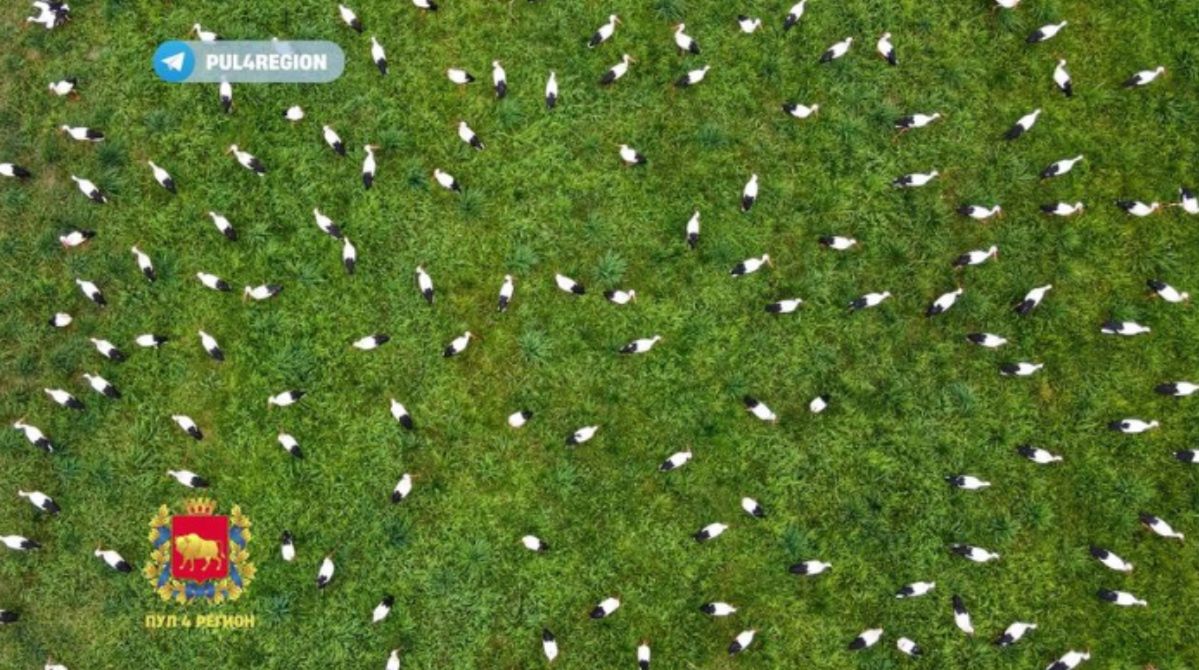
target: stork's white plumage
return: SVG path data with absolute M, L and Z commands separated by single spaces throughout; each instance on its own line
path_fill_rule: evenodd
M 508 425 L 513 428 L 518 429 L 524 426 L 533 415 L 531 411 L 527 410 L 522 410 L 513 413 L 507 417 L 507 421 Z
M 216 339 L 205 331 L 201 330 L 198 333 L 203 348 L 210 357 L 219 362 L 224 361 L 224 353 Z
M 51 93 L 59 97 L 63 97 L 74 93 L 77 82 L 74 78 L 56 81 L 49 83 L 48 88 Z
M 1024 377 L 1031 376 L 1042 369 L 1045 364 L 1023 361 L 1019 362 L 1002 364 L 999 369 L 1001 374 L 1005 376 L 1013 376 Z
M 1062 29 L 1069 24 L 1066 20 L 1056 24 L 1048 24 L 1041 27 L 1036 30 L 1027 37 L 1026 42 L 1030 44 L 1034 44 L 1046 41 L 1057 35 Z
M 1147 281 L 1148 287 L 1157 295 L 1167 302 L 1176 304 L 1189 301 L 1190 297 L 1189 293 L 1180 291 L 1166 282 L 1155 279 L 1151 279 Z
M 116 550 L 105 550 L 99 547 L 93 551 L 94 555 L 102 560 L 111 568 L 119 572 L 126 573 L 132 572 L 132 567 Z
M 646 159 L 642 154 L 632 147 L 626 144 L 620 144 L 618 150 L 620 158 L 625 165 L 639 165 L 647 163 Z
M 475 81 L 475 77 L 464 69 L 451 67 L 446 70 L 446 75 L 451 82 L 458 85 L 463 85 L 471 83 Z
M 438 168 L 434 169 L 433 176 L 436 182 L 445 189 L 460 193 L 462 189 L 457 180 L 450 174 Z
M 543 652 L 549 662 L 553 662 L 559 654 L 559 649 L 554 635 L 548 628 L 542 630 L 542 642 Z
M 705 525 L 691 536 L 698 542 L 705 542 L 720 536 L 728 529 L 728 525 L 720 522 L 716 522 Z
M 173 478 L 180 484 L 189 488 L 206 488 L 210 485 L 207 480 L 193 472 L 188 470 L 168 470 L 167 475 Z
M 103 204 L 107 202 L 107 198 L 99 188 L 89 179 L 77 177 L 76 175 L 71 175 L 71 179 L 75 182 L 79 191 L 96 204 Z
M 103 133 L 97 130 L 91 128 L 80 126 L 72 126 L 64 124 L 59 127 L 61 131 L 73 140 L 85 142 L 102 142 L 105 138 Z
M 760 420 L 768 422 L 776 422 L 778 417 L 766 404 L 751 396 L 746 395 L 743 399 L 743 403 L 747 411 Z
M 389 614 L 394 603 L 394 597 L 389 594 L 384 596 L 372 611 L 372 623 L 377 623 L 385 619 Z
M 614 14 L 609 16 L 607 22 L 601 25 L 593 34 L 588 42 L 588 47 L 593 48 L 607 41 L 613 36 L 616 26 L 620 21 L 617 15 Z
M 392 649 L 388 657 L 384 670 L 401 670 L 401 662 L 399 654 L 399 649 Z M 423 0 L 431 4 L 431 0 Z M 417 1 L 419 0 L 414 0 L 414 5 Z
M 390 337 L 383 333 L 374 333 L 362 337 L 351 343 L 351 347 L 364 351 L 368 351 L 373 350 L 390 341 Z
M 672 471 L 682 467 L 692 459 L 693 455 L 691 451 L 680 451 L 671 455 L 659 465 L 659 471 L 664 472 Z
M 95 338 L 88 338 L 101 355 L 110 360 L 117 362 L 123 362 L 126 358 L 124 353 L 109 341 L 105 339 Z
M 730 271 L 730 276 L 739 277 L 757 272 L 758 270 L 767 265 L 772 265 L 772 262 L 768 254 L 764 254 L 760 257 L 752 257 L 744 260 L 733 267 Z
M 746 34 L 752 34 L 761 27 L 762 23 L 761 19 L 756 17 L 751 17 L 744 15 L 739 15 L 737 18 L 738 25 L 741 31 Z
M 796 25 L 802 17 L 804 13 L 807 0 L 799 0 L 801 1 L 792 6 L 784 20 L 783 26 L 784 31 L 788 31 Z
M 22 180 L 29 179 L 32 175 L 28 169 L 14 163 L 0 162 L 0 176 L 10 178 L 14 178 Z
M 789 102 L 782 105 L 783 111 L 793 117 L 799 119 L 806 119 L 818 112 L 820 105 L 815 103 L 810 105 L 806 105 L 794 102 Z
M 684 88 L 700 83 L 706 76 L 710 68 L 710 65 L 704 65 L 702 68 L 691 70 L 680 77 L 675 83 L 677 87 Z
M 1155 534 L 1168 539 L 1173 539 L 1184 540 L 1184 534 L 1177 531 L 1166 521 L 1154 515 L 1142 512 L 1139 516 L 1139 521 Z
M 1159 202 L 1145 203 L 1140 201 L 1130 200 L 1119 200 L 1115 204 L 1127 213 L 1140 218 L 1148 216 L 1161 210 L 1161 206 Z
M 1111 335 L 1134 336 L 1144 334 L 1151 332 L 1151 328 L 1138 323 L 1134 321 L 1121 321 L 1109 320 L 1101 326 L 1101 333 Z
M 459 355 L 465 351 L 474 335 L 470 331 L 466 331 L 461 335 L 453 339 L 444 349 L 442 353 L 443 357 L 447 358 Z
M 823 52 L 819 60 L 822 63 L 828 63 L 834 60 L 839 59 L 846 55 L 853 43 L 853 37 L 848 37 L 843 40 L 832 45 L 827 50 Z
M 556 106 L 559 96 L 559 92 L 556 74 L 554 71 L 550 71 L 545 88 L 545 102 L 547 109 L 552 109 Z
M 1051 164 L 1044 169 L 1040 175 L 1042 179 L 1046 179 L 1064 175 L 1070 172 L 1078 162 L 1085 158 L 1082 154 L 1072 158 L 1062 159 Z
M 362 181 L 365 189 L 370 189 L 375 178 L 377 166 L 374 151 L 377 148 L 373 145 L 364 145 L 364 149 L 365 155 L 361 171 Z
M 229 115 L 232 111 L 233 95 L 233 89 L 231 84 L 226 80 L 222 79 L 218 88 L 218 95 L 219 101 L 224 112 Z
M 555 274 L 555 284 L 562 291 L 576 295 L 585 295 L 585 287 L 569 277 L 560 274 Z
M 98 374 L 83 373 L 82 376 L 88 383 L 91 388 L 96 392 L 109 398 L 116 399 L 121 398 L 121 394 L 117 388 L 107 380 Z
M 404 473 L 398 481 L 393 490 L 391 497 L 392 503 L 397 503 L 401 502 L 409 496 L 413 488 L 413 477 L 408 473 Z
M 699 210 L 695 210 L 685 226 L 685 236 L 688 246 L 693 249 L 697 247 L 700 235 L 700 214 Z
M 660 335 L 654 335 L 648 338 L 635 339 L 621 348 L 619 352 L 623 354 L 636 354 L 645 353 L 651 350 L 662 338 Z
M 891 41 L 892 34 L 889 32 L 884 32 L 877 42 L 876 47 L 878 54 L 892 66 L 896 66 L 898 63 L 895 49 Z
M 283 111 L 283 118 L 293 123 L 298 122 L 304 118 L 305 114 L 303 108 L 298 105 L 293 105 Z
M 741 653 L 751 645 L 756 635 L 756 629 L 745 630 L 738 634 L 730 644 L 728 648 L 728 652 L 729 656 Z
M 189 34 L 194 34 L 200 42 L 215 42 L 220 38 L 215 31 L 204 30 L 200 23 L 194 23 Z
M 216 228 L 224 237 L 230 241 L 237 241 L 237 236 L 236 231 L 227 218 L 221 214 L 214 211 L 206 212 Z
M 792 564 L 789 568 L 789 572 L 793 574 L 807 576 L 816 576 L 825 572 L 831 568 L 832 564 L 824 561 L 813 559 Z
M 265 175 L 266 169 L 263 163 L 256 157 L 252 154 L 239 148 L 237 144 L 231 144 L 227 150 L 228 153 L 232 153 L 235 157 L 238 163 L 247 169 L 255 173 L 260 177 Z
M 891 292 L 887 291 L 881 292 L 873 292 L 867 293 L 851 301 L 848 307 L 851 312 L 876 307 L 884 301 L 892 296 Z
M 314 208 L 313 213 L 316 224 L 321 231 L 336 239 L 341 239 L 343 234 L 339 227 L 332 219 L 319 210 L 319 208 Z
M 737 608 L 726 602 L 716 601 L 705 603 L 699 607 L 700 611 L 710 616 L 717 617 L 726 617 L 737 612 Z
M 70 314 L 63 312 L 57 312 L 48 321 L 49 325 L 56 328 L 64 328 L 70 325 L 74 318 Z
M 895 598 L 902 599 L 920 597 L 932 591 L 936 587 L 936 582 L 930 581 L 916 581 L 908 584 L 900 588 L 896 593 Z
M 388 64 L 385 51 L 381 44 L 377 40 L 376 36 L 372 36 L 370 52 L 372 60 L 376 67 L 382 75 L 387 75 L 388 71 Z
M 1007 339 L 1001 336 L 985 332 L 973 332 L 966 335 L 967 341 L 984 348 L 996 349 L 1008 343 Z
M 522 545 L 529 550 L 538 553 L 543 553 L 548 550 L 548 545 L 538 537 L 533 535 L 525 535 L 520 540 Z
M 196 273 L 197 279 L 206 287 L 210 289 L 223 292 L 227 292 L 231 290 L 231 286 L 224 280 L 217 275 L 200 271 Z
M 1015 643 L 1022 639 L 1027 632 L 1037 628 L 1036 623 L 1022 622 L 1017 621 L 1009 625 L 1001 635 L 995 640 L 995 644 L 1001 647 L 1005 647 Z
M 838 251 L 846 251 L 858 244 L 857 240 L 851 237 L 835 235 L 820 236 L 818 241 L 820 245 L 827 249 Z
M 981 265 L 989 260 L 998 258 L 998 245 L 994 245 L 984 250 L 972 250 L 964 253 L 958 256 L 953 263 L 954 268 L 958 268 Z
M 1039 107 L 1031 112 L 1019 118 L 1013 126 L 1005 133 L 1004 138 L 1009 141 L 1014 140 L 1021 136 L 1033 127 L 1042 112 Z
M 322 561 L 318 569 L 316 580 L 316 585 L 318 589 L 326 587 L 333 579 L 335 572 L 335 566 L 331 555 L 327 555 Z
M 353 274 L 355 270 L 357 262 L 357 254 L 356 249 L 348 237 L 343 237 L 342 262 L 348 274 Z
M 609 68 L 601 78 L 599 83 L 605 86 L 610 85 L 624 76 L 627 72 L 632 59 L 628 54 L 623 54 L 620 62 Z
M 61 245 L 65 248 L 72 248 L 80 246 L 91 240 L 96 234 L 94 230 L 88 230 L 74 230 L 64 235 L 60 235 L 58 239 Z
M 972 562 L 981 563 L 985 563 L 1001 559 L 1000 555 L 996 553 L 981 547 L 965 544 L 954 544 L 950 546 L 952 552 Z
M 975 631 L 972 622 L 970 614 L 966 608 L 962 599 L 959 595 L 955 594 L 952 598 L 952 604 L 955 624 L 960 630 L 968 635 L 973 635 Z
M 243 295 L 247 298 L 259 301 L 265 300 L 276 296 L 283 290 L 283 286 L 278 284 L 272 284 L 268 283 L 255 286 L 244 286 Z
M 1114 571 L 1121 572 L 1131 572 L 1134 568 L 1133 564 L 1128 562 L 1108 549 L 1096 546 L 1090 546 L 1090 553 L 1093 557 L 1106 567 Z
M 918 113 L 905 116 L 897 119 L 894 125 L 896 129 L 905 132 L 911 129 L 922 128 L 943 117 L 940 112 L 935 112 L 930 114 Z
M 580 428 L 575 431 L 566 437 L 565 444 L 569 446 L 577 446 L 585 443 L 592 439 L 600 428 L 597 424 Z
M 608 617 L 620 607 L 621 601 L 614 597 L 608 597 L 601 601 L 590 613 L 590 619 L 600 619 Z
M 57 503 L 52 497 L 40 491 L 31 491 L 17 490 L 18 497 L 25 499 L 38 510 L 52 514 L 56 514 L 60 513 L 61 509 Z
M 1164 66 L 1159 66 L 1151 70 L 1146 70 L 1140 71 L 1134 74 L 1123 83 L 1124 88 L 1131 88 L 1144 86 L 1151 83 L 1167 71 Z
M 697 55 L 701 52 L 697 41 L 685 33 L 685 24 L 680 23 L 676 26 L 673 39 L 677 47 L 680 51 Z
M 757 173 L 752 173 L 750 178 L 744 186 L 741 199 L 741 212 L 748 212 L 753 206 L 757 199 L 759 191 L 759 179 Z
M 308 394 L 306 391 L 295 389 L 283 391 L 268 397 L 267 402 L 268 408 L 273 406 L 282 407 L 290 406 L 296 403 Z
M 48 453 L 53 453 L 54 449 L 54 445 L 48 438 L 41 429 L 33 425 L 27 423 L 22 419 L 18 419 L 12 424 L 13 428 L 22 432 L 27 440 L 30 444 L 39 448 Z
M 942 294 L 932 302 L 926 311 L 926 316 L 931 317 L 939 315 L 949 310 L 956 302 L 960 298 L 964 291 L 960 286 L 955 290 Z
M 304 457 L 298 441 L 295 437 L 287 433 L 281 432 L 277 435 L 277 439 L 282 449 L 295 458 L 300 459 Z
M 1071 216 L 1084 210 L 1084 203 L 1080 202 L 1071 203 L 1061 202 L 1040 205 L 1040 210 L 1046 214 L 1058 216 Z
M 789 299 L 785 299 L 770 303 L 765 306 L 765 312 L 773 314 L 789 314 L 797 311 L 804 301 L 799 298 L 793 298 Z
M 1022 445 L 1017 447 L 1017 451 L 1020 455 L 1033 462 L 1042 465 L 1046 465 L 1064 460 L 1060 455 L 1054 454 L 1041 448 L 1027 445 Z
M 1052 75 L 1055 86 L 1067 97 L 1072 97 L 1073 93 L 1072 80 L 1066 68 L 1067 62 L 1065 59 L 1059 59 L 1056 64 Z
M 484 144 L 475 132 L 469 126 L 465 121 L 460 120 L 457 129 L 457 134 L 461 140 L 476 150 L 484 150 Z
M 755 499 L 748 497 L 742 497 L 740 504 L 742 509 L 749 515 L 756 518 L 763 518 L 766 516 L 763 508 Z
M 507 93 L 507 83 L 506 72 L 499 60 L 494 60 L 492 63 L 492 76 L 493 88 L 497 99 L 503 99 Z
M 1001 206 L 997 205 L 990 207 L 966 204 L 959 207 L 957 211 L 960 215 L 968 217 L 978 221 L 984 221 L 1001 214 L 1002 210 Z
M 49 388 L 45 388 L 44 391 L 53 402 L 63 407 L 76 410 L 85 410 L 84 404 L 68 392 L 62 389 Z
M 1091 656 L 1090 651 L 1082 651 L 1070 650 L 1064 654 L 1048 666 L 1046 670 L 1073 670 L 1084 661 L 1089 660 Z
M 428 11 L 438 11 L 438 5 L 432 0 L 412 0 L 414 6 L 420 9 Z
M 346 148 L 342 140 L 336 131 L 328 125 L 323 125 L 322 130 L 323 138 L 327 145 L 337 154 L 342 156 L 346 156 Z
M 498 311 L 503 312 L 507 310 L 514 294 L 514 281 L 512 275 L 505 275 L 498 296 Z
M 357 32 L 361 33 L 364 29 L 364 25 L 353 10 L 346 6 L 339 4 L 338 6 L 339 16 L 343 22 Z
M 891 185 L 896 188 L 912 188 L 921 187 L 929 183 L 940 174 L 936 169 L 927 173 L 912 173 L 901 176 L 892 181 Z
M 153 176 L 156 182 L 165 189 L 172 194 L 176 193 L 176 185 L 171 175 L 164 169 L 148 159 L 147 164 L 151 168 Z
M 618 305 L 624 305 L 636 299 L 637 294 L 635 290 L 618 290 L 609 290 L 604 292 L 604 297 L 611 302 Z
M 194 439 L 198 441 L 203 439 L 204 435 L 192 418 L 186 415 L 178 414 L 180 415 L 172 415 L 171 418 L 181 429 Z
M 1187 214 L 1195 215 L 1199 215 L 1199 200 L 1194 193 L 1184 186 L 1179 189 L 1179 202 L 1176 204 L 1183 209 Z
M 281 536 L 280 543 L 280 551 L 282 559 L 286 562 L 292 562 L 295 557 L 295 552 L 294 539 L 290 531 L 284 530 Z
M 432 305 L 434 298 L 434 285 L 430 276 L 422 266 L 418 266 L 415 271 L 414 275 L 419 292 L 428 304 Z
M 151 333 L 146 333 L 137 336 L 135 339 L 135 344 L 144 348 L 156 348 L 167 341 L 169 339 L 164 336 Z
M 106 306 L 107 302 L 105 297 L 96 284 L 91 281 L 76 278 L 75 282 L 86 297 L 98 306 L 102 307 Z
M 409 412 L 404 405 L 392 397 L 389 404 L 389 411 L 394 420 L 407 430 L 414 430 L 414 423 Z

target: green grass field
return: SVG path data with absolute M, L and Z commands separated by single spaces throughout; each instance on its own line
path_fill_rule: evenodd
M 555 668 L 634 667 L 636 643 L 650 640 L 656 668 L 1042 668 L 1068 649 L 1091 649 L 1095 668 L 1199 667 L 1199 560 L 1192 546 L 1149 535 L 1136 521 L 1144 509 L 1199 537 L 1199 471 L 1172 458 L 1198 438 L 1196 402 L 1154 395 L 1155 383 L 1199 376 L 1199 314 L 1146 296 L 1150 276 L 1199 291 L 1198 221 L 1177 210 L 1138 220 L 1115 209 L 1115 198 L 1174 201 L 1180 184 L 1199 185 L 1199 4 L 1177 0 L 1027 0 L 1018 10 L 993 12 L 989 1 L 812 0 L 801 25 L 783 36 L 788 1 L 613 0 L 605 2 L 447 0 L 435 15 L 401 1 L 353 0 L 365 34 L 344 27 L 332 1 L 226 3 L 77 0 L 72 24 L 52 32 L 24 27 L 25 2 L 0 8 L 0 157 L 34 171 L 31 181 L 0 180 L 0 419 L 29 418 L 61 447 L 47 456 L 7 427 L 0 435 L 0 531 L 38 539 L 41 552 L 0 552 L 0 608 L 20 611 L 22 621 L 0 629 L 0 668 L 37 668 L 50 655 L 73 668 L 375 668 L 398 646 L 407 668 L 541 668 L 540 629 L 552 628 L 562 649 Z M 256 579 L 240 600 L 218 606 L 163 604 L 140 574 L 118 575 L 90 554 L 102 542 L 141 568 L 150 552 L 147 523 L 161 504 L 181 505 L 190 492 L 163 475 L 182 466 L 207 476 L 222 512 L 237 503 L 253 521 Z M 194 21 L 233 39 L 334 39 L 348 54 L 345 76 L 329 86 L 238 85 L 232 115 L 221 114 L 214 86 L 161 84 L 148 63 L 159 42 L 183 38 Z M 253 613 L 258 625 L 249 631 L 146 630 L 147 613 Z M 199 286 L 198 269 L 244 284 L 283 283 L 277 299 L 253 304 Z M 358 274 L 340 268 L 340 246 L 313 225 L 313 206 L 334 218 L 359 248 Z M 1000 562 L 976 566 L 948 553 L 950 542 L 970 542 L 1002 553 Z M 1131 416 L 1161 420 L 1162 429 L 1137 437 L 1108 432 L 1106 422 Z M 991 638 L 1018 618 L 1041 626 L 1013 649 L 994 648 Z M 1000 245 L 998 261 L 956 273 L 949 264 L 961 251 Z M 897 138 L 890 125 L 901 114 L 938 111 L 945 120 Z M 1137 564 L 1128 576 L 1107 570 L 1086 553 L 1097 542 Z M 981 225 L 953 213 L 960 203 L 1003 204 L 1005 217 Z M 1098 324 L 1113 316 L 1152 326 L 1141 338 L 1101 336 Z M 49 492 L 65 510 L 47 518 L 15 495 L 18 487 Z M 1150 601 L 1148 609 L 1114 607 L 1095 598 L 1098 587 L 1124 589 Z M 110 138 L 99 146 L 73 142 L 54 130 L 63 123 L 101 128 Z M 925 320 L 924 307 L 960 281 L 966 294 L 947 315 Z M 1029 318 L 1015 316 L 1010 304 L 1045 282 L 1056 287 Z M 364 143 L 379 144 L 376 187 L 364 192 L 358 174 Z M 236 142 L 272 169 L 259 180 L 222 152 Z M 1064 463 L 1042 468 L 1014 454 L 1025 441 L 1064 455 Z M 979 633 L 970 639 L 952 625 L 951 594 L 964 597 Z M 612 41 L 590 51 L 583 41 L 614 11 L 624 20 Z M 1035 106 L 1046 110 L 1028 136 L 1006 144 L 1001 133 Z M 1119 88 L 1128 74 L 1162 64 L 1169 74 L 1143 91 Z M 1052 160 L 1086 154 L 1072 175 L 1042 183 L 1036 174 Z M 924 189 L 894 191 L 891 178 L 936 168 L 943 176 Z M 98 371 L 124 392 L 119 402 L 96 396 L 78 377 Z M 81 414 L 52 405 L 42 387 L 67 387 L 88 405 Z M 1001 378 L 998 363 L 1026 359 L 1047 364 L 1034 378 Z M 748 278 L 729 278 L 734 263 L 767 252 L 776 265 Z M 1050 82 L 1056 58 L 1068 58 L 1076 95 L 1066 100 Z M 848 316 L 849 299 L 883 289 L 896 295 L 879 308 Z M 439 299 L 428 308 L 411 282 L 418 263 L 434 276 Z M 95 207 L 73 188 L 71 173 L 93 179 L 112 199 Z M 955 491 L 942 478 L 962 471 L 994 482 L 985 492 Z M 1030 47 L 1023 40 L 1037 26 L 1065 18 L 1070 26 L 1050 42 Z M 100 359 L 87 337 L 107 337 L 131 355 L 122 365 Z M 755 421 L 740 406 L 749 393 L 779 412 L 777 425 Z M 787 574 L 792 561 L 828 559 L 832 571 L 810 580 Z M 880 32 L 892 31 L 901 66 L 891 69 L 872 52 Z M 441 347 L 468 328 L 480 337 L 461 358 L 442 359 Z M 659 332 L 665 339 L 647 356 L 620 357 L 616 348 Z M 747 216 L 737 206 L 749 173 L 761 175 L 761 199 Z M 878 647 L 854 654 L 845 647 L 863 628 L 887 629 Z M 56 236 L 78 227 L 99 231 L 89 246 L 63 251 Z M 156 260 L 159 281 L 143 280 L 128 249 L 136 243 Z M 100 310 L 75 289 L 75 276 L 97 281 L 111 304 Z M 915 579 L 939 582 L 930 596 L 899 602 L 892 593 Z M 596 81 L 626 51 L 638 61 L 608 90 Z M 310 392 L 297 406 L 267 410 L 265 397 L 292 387 Z M 489 88 L 491 60 L 507 68 L 510 96 L 498 103 Z M 1042 217 L 1039 204 L 1085 200 L 1083 216 Z M 321 142 L 320 125 L 333 124 L 352 151 L 342 160 Z M 703 53 L 680 57 L 670 37 L 680 19 Z M 321 592 L 312 584 L 320 558 L 333 550 L 339 571 Z M 818 55 L 849 34 L 857 39 L 847 58 L 820 67 Z M 408 405 L 418 429 L 406 433 L 387 414 L 391 396 Z M 857 237 L 859 249 L 835 254 L 816 244 L 825 233 Z M 197 444 L 169 421 L 176 412 L 192 415 L 208 436 Z M 576 300 L 552 286 L 555 271 L 580 279 L 589 294 Z M 393 72 L 382 78 L 369 60 L 370 34 L 385 46 Z M 373 353 L 350 349 L 349 341 L 380 330 L 394 339 Z M 217 365 L 199 347 L 198 328 L 219 338 L 228 360 Z M 818 116 L 801 122 L 779 110 L 787 100 L 821 104 Z M 731 524 L 726 535 L 700 546 L 689 535 L 712 520 Z M 683 244 L 683 226 L 696 207 L 704 218 L 698 250 Z M 591 422 L 602 426 L 595 440 L 569 451 L 562 438 Z M 610 619 L 593 623 L 586 613 L 609 594 L 625 603 Z M 751 649 L 730 660 L 727 643 L 746 627 L 760 630 Z M 615 151 L 625 141 L 648 156 L 647 167 L 622 168 Z M 671 82 L 705 62 L 713 67 L 702 85 L 678 91 Z M 547 113 L 541 94 L 551 68 L 562 85 L 559 108 Z M 807 302 L 798 314 L 770 316 L 764 304 L 797 295 Z M 77 76 L 80 100 L 49 96 L 47 82 Z M 401 472 L 416 475 L 412 497 L 397 506 L 388 497 Z M 157 351 L 134 348 L 131 338 L 149 330 L 175 338 Z M 397 596 L 392 617 L 372 627 L 369 612 L 385 592 Z M 964 342 L 977 329 L 1012 340 L 994 352 Z M 696 609 L 710 599 L 738 605 L 735 616 L 711 620 Z M 177 198 L 153 183 L 146 158 L 175 175 Z M 503 274 L 518 281 L 511 311 L 494 311 Z M 307 458 L 293 461 L 274 440 L 281 429 L 298 437 Z M 683 448 L 696 456 L 682 471 L 657 473 L 658 463 Z M 242 238 L 224 241 L 204 212 L 227 214 Z M 448 169 L 465 187 L 460 197 L 433 183 L 432 168 Z M 476 153 L 454 135 L 465 118 L 488 145 Z M 904 634 L 926 649 L 923 661 L 905 660 L 893 645 Z M 277 537 L 286 527 L 296 535 L 297 561 L 280 560 Z M 466 66 L 481 82 L 458 89 L 442 71 Z M 740 12 L 764 18 L 764 29 L 744 36 L 733 21 Z M 768 518 L 755 521 L 737 507 L 746 494 L 763 502 Z M 637 302 L 617 308 L 600 291 L 634 287 Z M 522 407 L 536 412 L 524 430 L 509 430 L 504 417 Z M 539 556 L 518 545 L 529 532 L 553 547 Z M 812 416 L 806 403 L 820 392 L 832 395 L 828 412 Z M 64 331 L 45 325 L 59 309 L 77 317 Z M 279 117 L 293 103 L 308 111 L 298 126 Z

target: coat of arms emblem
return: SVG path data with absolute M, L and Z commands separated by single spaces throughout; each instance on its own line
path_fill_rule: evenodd
M 167 505 L 162 505 L 151 520 L 149 537 L 153 550 L 143 572 L 163 600 L 187 604 L 198 599 L 216 604 L 239 598 L 254 576 L 255 568 L 249 561 L 248 543 L 251 539 L 250 520 L 242 514 L 239 506 L 234 505 L 227 516 L 216 514 L 216 501 L 201 498 L 188 500 L 185 504 L 185 514 L 172 514 Z

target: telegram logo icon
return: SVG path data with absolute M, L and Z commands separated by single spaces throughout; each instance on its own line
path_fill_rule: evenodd
M 153 66 L 156 73 L 162 80 L 173 83 L 184 82 L 192 73 L 196 64 L 195 55 L 187 43 L 179 41 L 169 41 L 159 46 L 153 57 Z

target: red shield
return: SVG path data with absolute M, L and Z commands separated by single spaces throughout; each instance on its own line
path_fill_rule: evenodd
M 229 539 L 228 517 L 213 515 L 197 516 L 174 516 L 171 521 L 171 573 L 174 578 L 199 582 L 225 578 L 229 573 L 228 560 Z

